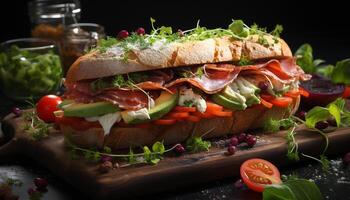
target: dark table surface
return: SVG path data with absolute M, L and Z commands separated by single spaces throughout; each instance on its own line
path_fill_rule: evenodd
M 81 199 L 89 199 L 77 192 L 74 187 L 65 182 L 59 177 L 56 176 L 42 166 L 25 158 L 17 158 L 17 160 L 11 163 L 4 163 L 0 164 L 0 183 L 7 177 L 17 179 L 23 182 L 23 185 L 18 187 L 14 186 L 13 189 L 14 193 L 20 196 L 20 199 L 28 199 L 27 189 L 34 186 L 33 181 L 34 177 L 41 177 L 46 178 L 49 182 L 48 192 L 44 194 L 43 199 L 58 200 Z M 293 174 L 303 178 L 314 180 L 319 187 L 325 199 L 341 199 L 343 200 L 350 199 L 349 190 L 350 192 L 350 167 L 343 166 L 341 159 L 342 155 L 337 155 L 331 158 L 330 169 L 328 172 L 323 172 L 320 163 L 308 161 L 308 162 L 297 163 L 281 169 L 281 174 L 289 175 Z M 233 185 L 240 177 L 227 177 L 226 179 L 220 180 L 214 182 L 206 183 L 202 185 L 194 185 L 181 190 L 175 189 L 172 191 L 142 198 L 145 199 L 168 199 L 166 200 L 207 199 L 213 200 L 222 199 L 249 199 L 253 200 L 262 198 L 261 194 L 253 192 L 245 187 L 241 188 L 237 188 Z M 9 112 L 14 103 L 1 95 L 0 98 L 0 117 Z

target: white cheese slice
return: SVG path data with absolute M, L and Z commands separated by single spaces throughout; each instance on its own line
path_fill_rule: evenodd
M 150 119 L 150 116 L 147 108 L 143 108 L 135 111 L 128 111 L 127 114 L 128 115 L 132 118 L 137 119 L 143 120 Z
M 93 117 L 89 117 L 85 118 L 86 120 L 91 122 L 98 121 L 101 125 L 104 131 L 104 135 L 108 135 L 109 134 L 112 127 L 115 123 L 120 121 L 121 120 L 121 116 L 120 112 L 115 112 L 117 113 L 110 113 L 105 115 Z
M 196 107 L 198 111 L 203 113 L 206 111 L 207 107 L 206 102 L 199 94 L 195 94 L 192 89 L 181 88 L 180 91 L 180 93 L 178 105 L 182 106 L 186 106 L 185 103 L 186 102 L 192 102 L 195 107 L 196 105 Z

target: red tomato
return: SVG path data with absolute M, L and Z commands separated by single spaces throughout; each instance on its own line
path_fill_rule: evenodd
M 240 173 L 243 180 L 246 185 L 251 189 L 257 192 L 263 192 L 264 189 L 266 185 L 274 184 L 278 184 L 282 183 L 281 179 L 280 178 L 280 173 L 276 166 L 275 166 L 271 163 L 267 161 L 262 159 L 254 158 L 255 159 L 250 159 L 245 161 L 241 166 L 240 169 Z
M 293 101 L 294 100 L 290 97 L 275 97 L 271 95 L 262 94 L 261 97 L 262 98 L 275 106 L 279 107 L 283 107 L 284 108 L 289 106 Z
M 99 123 L 97 122 L 89 122 L 84 119 L 85 118 L 71 117 L 57 117 L 56 119 L 56 123 L 58 124 L 62 124 L 68 126 L 69 126 L 74 129 L 79 131 L 83 131 L 88 129 L 97 127 L 101 127 Z
M 53 122 L 54 122 L 56 118 L 53 112 L 59 110 L 59 108 L 57 107 L 62 101 L 60 97 L 55 95 L 46 95 L 40 99 L 36 106 L 36 111 L 39 118 L 48 123 Z

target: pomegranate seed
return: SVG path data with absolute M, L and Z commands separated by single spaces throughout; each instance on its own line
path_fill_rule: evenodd
M 144 35 L 145 33 L 145 29 L 141 27 L 139 27 L 136 31 L 137 34 L 140 35 Z
M 34 181 L 35 186 L 38 188 L 46 188 L 48 185 L 48 181 L 46 179 L 42 178 L 35 178 Z
M 36 188 L 37 192 L 45 193 L 49 191 L 48 190 L 47 188 L 37 188 L 37 190 Z
M 247 136 L 246 141 L 246 142 L 249 148 L 250 147 L 251 148 L 252 147 L 256 144 L 257 140 L 258 139 L 254 136 L 251 135 Z
M 238 138 L 237 136 L 239 143 L 240 143 L 244 142 L 246 139 L 246 134 L 244 133 L 240 133 L 242 134 L 238 135 Z
M 344 165 L 349 165 L 350 163 L 350 152 L 349 152 L 346 154 L 345 155 L 342 160 L 343 160 Z
M 113 169 L 113 163 L 109 161 L 106 161 L 102 163 L 99 165 L 99 171 L 102 173 L 106 173 Z
M 29 188 L 27 191 L 28 195 L 32 195 L 38 191 L 33 188 Z
M 324 121 L 319 121 L 321 122 L 317 122 L 315 126 L 316 128 L 322 130 L 328 127 L 328 122 Z
M 263 91 L 267 90 L 268 88 L 268 84 L 269 83 L 262 81 L 258 83 L 258 87 Z
M 175 147 L 175 151 L 178 153 L 180 153 L 180 154 L 185 152 L 185 148 L 180 144 L 179 144 Z
M 22 112 L 22 110 L 21 109 L 17 107 L 13 107 L 12 109 L 12 113 L 16 115 L 16 117 L 20 116 Z
M 123 30 L 119 32 L 117 36 L 119 39 L 124 39 L 128 37 L 129 35 L 128 31 L 124 30 Z
M 229 145 L 227 149 L 227 154 L 230 155 L 234 155 L 237 150 L 236 146 Z
M 112 162 L 113 160 L 111 156 L 102 156 L 100 161 L 102 162 L 100 163 L 103 163 L 107 161 Z
M 184 35 L 183 31 L 180 29 L 178 29 L 177 32 L 180 37 L 183 37 Z
M 229 144 L 233 146 L 238 146 L 239 142 L 238 138 L 235 136 L 234 136 L 230 139 L 230 143 Z
M 304 120 L 305 120 L 305 118 L 307 114 L 307 112 L 303 111 L 299 111 L 301 112 L 298 112 L 296 116 L 301 119 Z

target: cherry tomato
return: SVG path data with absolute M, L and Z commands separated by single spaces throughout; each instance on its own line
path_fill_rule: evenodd
M 240 173 L 242 178 L 244 182 L 248 187 L 254 191 L 259 192 L 263 192 L 264 189 L 266 185 L 274 184 L 278 184 L 282 183 L 282 182 L 280 178 L 280 173 L 276 166 L 275 166 L 271 163 L 267 161 L 262 159 L 254 158 L 255 159 L 250 159 L 245 161 L 241 166 L 240 169 Z
M 350 86 L 347 86 L 345 89 L 345 90 L 342 96 L 343 98 L 347 98 L 350 97 Z
M 48 123 L 53 122 L 54 122 L 56 118 L 53 112 L 59 110 L 59 109 L 57 106 L 62 102 L 61 98 L 55 95 L 46 95 L 40 99 L 36 106 L 36 109 L 38 117 L 43 120 L 43 121 Z

